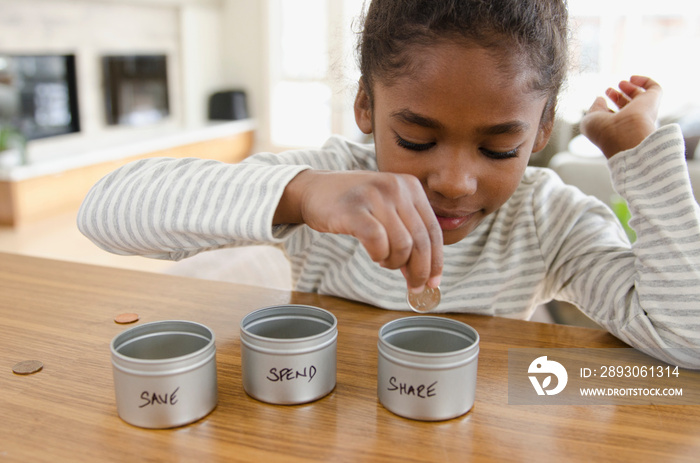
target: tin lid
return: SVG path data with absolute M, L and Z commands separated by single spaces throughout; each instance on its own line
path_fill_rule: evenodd
M 414 316 L 397 319 L 387 323 L 379 331 L 378 349 L 384 356 L 394 361 L 412 366 L 420 366 L 424 368 L 451 368 L 471 361 L 478 356 L 479 348 L 479 336 L 475 329 L 465 323 L 455 320 L 441 317 L 429 316 Z

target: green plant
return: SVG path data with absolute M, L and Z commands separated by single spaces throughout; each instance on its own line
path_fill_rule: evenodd
M 620 195 L 613 195 L 610 200 L 611 208 L 621 224 L 631 243 L 633 243 L 636 239 L 636 233 L 629 225 L 629 220 L 631 216 L 627 203 Z
M 11 138 L 12 131 L 11 129 L 3 126 L 0 126 L 0 151 L 4 151 L 10 147 L 9 142 L 10 136 Z
M 19 131 L 13 127 L 8 125 L 0 125 L 0 153 L 7 150 L 14 149 L 19 152 L 20 159 L 19 163 L 23 165 L 27 163 L 27 152 L 26 154 L 27 142 L 26 137 Z

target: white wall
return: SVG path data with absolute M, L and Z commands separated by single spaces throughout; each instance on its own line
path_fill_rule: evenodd
M 266 122 L 269 118 L 269 103 L 266 90 L 268 85 L 268 23 L 267 19 L 268 11 L 268 0 L 224 0 L 223 11 L 223 30 L 222 35 L 223 71 L 226 82 L 230 88 L 244 90 L 247 94 L 248 111 L 257 123 L 256 145 L 253 151 L 262 151 L 271 149 L 264 140 L 269 140 L 269 126 Z
M 225 87 L 223 42 L 222 33 L 223 26 L 221 4 L 212 5 L 192 4 L 183 6 L 180 11 L 180 20 L 181 28 L 180 45 L 182 68 L 183 90 L 182 95 L 184 108 L 183 115 L 185 127 L 197 127 L 207 122 L 207 104 L 208 98 L 212 93 Z

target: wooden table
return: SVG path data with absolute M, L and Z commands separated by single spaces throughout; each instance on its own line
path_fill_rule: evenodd
M 413 421 L 391 414 L 378 402 L 376 393 L 377 331 L 384 323 L 406 315 L 330 297 L 26 257 L 0 253 L 0 462 L 11 461 L 121 461 L 428 461 L 634 461 L 697 461 L 700 454 L 700 406 L 592 406 L 570 405 L 545 406 L 508 404 L 508 347 L 623 347 L 622 342 L 599 330 L 468 315 L 449 315 L 474 327 L 481 335 L 476 402 L 471 412 L 457 419 L 434 423 Z M 195 423 L 171 430 L 146 430 L 126 424 L 116 415 L 109 347 L 111 339 L 129 326 L 115 324 L 112 317 L 127 311 L 141 314 L 140 323 L 169 319 L 191 320 L 211 326 L 217 338 L 219 405 L 209 416 Z M 337 386 L 331 394 L 315 402 L 295 407 L 264 404 L 245 395 L 241 382 L 239 323 L 244 315 L 260 307 L 289 303 L 320 306 L 334 313 L 339 321 Z M 13 364 L 26 359 L 42 360 L 43 370 L 27 377 L 12 373 Z

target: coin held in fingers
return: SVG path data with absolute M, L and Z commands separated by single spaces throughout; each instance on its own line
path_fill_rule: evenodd
M 441 298 L 441 292 L 439 287 L 431 288 L 426 287 L 421 293 L 414 294 L 409 291 L 407 295 L 407 303 L 412 310 L 419 313 L 426 313 L 432 311 L 439 305 Z

